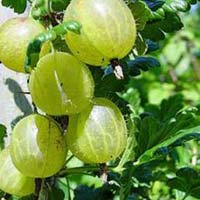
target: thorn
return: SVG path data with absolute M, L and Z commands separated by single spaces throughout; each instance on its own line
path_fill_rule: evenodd
M 18 93 L 25 94 L 30 94 L 30 92 L 28 92 L 18 91 Z

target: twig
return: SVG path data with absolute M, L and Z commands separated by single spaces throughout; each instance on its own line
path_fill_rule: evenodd
M 2 196 L 1 200 L 7 200 L 12 196 L 9 194 L 5 193 L 3 197 Z
M 67 176 L 66 178 L 67 185 L 68 191 L 68 200 L 71 200 L 70 185 L 69 180 Z
M 36 178 L 35 181 L 35 189 L 34 200 L 38 200 L 41 188 L 42 184 L 42 179 L 38 178 Z
M 88 171 L 92 172 L 99 171 L 99 167 L 98 165 L 96 166 L 85 166 L 81 167 L 69 168 L 65 168 L 60 171 L 57 175 L 58 176 L 62 177 L 67 175 L 70 174 L 81 174 Z M 116 166 L 107 166 L 107 171 L 111 170 L 114 171 L 115 171 Z

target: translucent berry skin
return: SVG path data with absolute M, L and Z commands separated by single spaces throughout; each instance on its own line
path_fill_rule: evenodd
M 86 163 L 104 163 L 108 161 L 116 159 L 123 151 L 126 145 L 127 137 L 127 130 L 125 122 L 123 117 L 120 111 L 116 105 L 109 100 L 102 98 L 95 98 L 92 105 L 89 106 L 82 112 L 69 118 L 69 123 L 66 135 L 66 139 L 69 150 L 77 157 L 81 160 Z
M 62 167 L 65 161 L 67 152 L 66 144 L 60 129 L 54 121 L 46 117 L 37 114 L 33 114 L 20 120 L 14 128 L 11 139 L 10 151 L 12 160 L 17 169 L 22 173 L 27 176 L 31 177 L 42 178 L 51 176 L 58 172 Z
M 127 6 L 123 0 L 72 0 L 69 6 L 67 7 L 64 18 L 65 21 L 76 20 L 82 26 L 80 35 L 70 32 L 66 36 L 66 42 L 73 54 L 82 61 L 88 64 L 96 66 L 100 66 L 108 64 L 112 59 L 116 58 L 120 59 L 126 56 L 132 48 L 135 42 L 136 34 L 136 27 L 134 18 L 130 10 Z
M 36 105 L 47 114 L 58 116 L 61 115 L 68 115 L 81 112 L 85 107 L 89 104 L 94 92 L 94 82 L 91 74 L 87 66 L 78 60 L 73 56 L 67 53 L 60 52 L 56 52 L 47 55 L 40 59 L 36 68 L 32 72 L 30 78 L 29 85 L 29 89 L 33 100 Z
M 31 18 L 24 18 L 20 17 L 18 18 L 14 18 L 10 19 L 4 23 L 0 26 L 0 61 L 8 68 L 17 72 L 25 72 L 24 69 L 25 60 L 26 52 L 29 42 L 34 39 L 37 35 L 45 31 L 45 29 L 39 22 L 34 20 Z M 44 44 L 42 48 L 40 56 L 41 55 L 42 56 L 48 52 L 49 48 L 48 44 Z
M 17 170 L 12 161 L 10 155 L 10 151 L 8 147 L 0 152 L 0 189 L 5 192 L 10 194 L 15 195 L 20 197 L 28 195 L 32 193 L 34 193 L 35 186 L 35 182 L 33 178 L 27 177 L 25 176 Z

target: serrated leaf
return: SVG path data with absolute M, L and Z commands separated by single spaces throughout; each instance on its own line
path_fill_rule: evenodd
M 170 7 L 171 5 L 172 9 L 184 12 L 190 9 L 190 4 L 189 4 L 184 0 L 173 0 L 173 2 L 171 1 Z
M 165 10 L 177 12 L 178 11 L 182 12 L 186 12 L 186 11 L 190 10 L 192 4 L 198 3 L 197 2 L 197 0 L 186 0 L 188 1 L 182 0 L 168 0 L 165 5 L 163 9 Z
M 167 138 L 162 142 L 156 145 L 150 149 L 145 152 L 145 153 L 140 156 L 139 161 L 140 163 L 147 162 L 153 159 L 156 159 L 155 153 L 159 153 L 155 151 L 163 150 L 170 147 L 171 144 L 174 144 L 178 141 L 176 140 L 180 141 L 183 138 L 188 138 L 186 137 L 187 135 L 189 139 L 193 134 L 193 138 L 192 139 L 197 137 L 198 139 L 200 135 L 200 126 L 196 126 L 196 127 L 189 129 L 181 130 L 172 135 Z
M 156 11 L 158 9 L 162 7 L 165 2 L 164 0 L 144 0 L 149 7 L 152 11 Z
M 120 199 L 127 199 L 130 193 L 130 191 L 132 187 L 133 184 L 131 180 L 132 180 L 132 176 L 134 172 L 135 167 L 134 169 L 132 162 L 127 162 L 125 166 L 124 165 L 125 169 L 123 172 L 120 180 L 121 184 L 120 191 Z
M 184 105 L 183 104 L 183 100 L 182 96 L 177 94 L 167 100 L 163 100 L 161 104 L 160 109 L 153 109 L 151 113 L 144 115 L 142 119 L 136 118 L 136 124 L 138 128 L 138 133 L 136 133 L 136 137 L 138 144 L 137 151 L 140 156 L 140 160 L 146 160 L 151 159 L 154 155 L 155 151 L 162 147 L 166 147 L 173 143 L 177 140 L 195 132 L 194 130 L 190 132 L 189 128 L 196 126 L 195 115 L 196 110 L 194 109 L 182 110 Z M 185 133 L 180 131 L 182 130 L 187 132 Z M 161 149 L 164 150 L 166 149 Z
M 53 10 L 56 11 L 61 11 L 65 10 L 68 5 L 70 2 L 70 0 L 52 0 L 51 2 L 53 3 L 51 5 Z
M 173 96 L 166 100 L 166 99 L 162 101 L 160 110 L 160 114 L 159 116 L 160 120 L 164 122 L 175 116 L 177 112 L 183 108 L 184 104 L 184 100 L 182 95 L 178 94 L 174 96 Z
M 105 69 L 108 70 L 110 69 L 109 73 L 108 71 L 104 73 L 104 70 L 100 68 L 96 68 L 92 67 L 89 69 L 91 69 L 93 76 L 95 80 L 95 96 L 102 97 L 106 97 L 111 98 L 114 96 L 116 96 L 116 92 L 119 92 L 123 90 L 128 80 L 125 78 L 124 80 L 120 80 L 116 79 L 115 75 L 112 73 L 112 69 L 110 68 Z
M 107 199 L 108 200 L 112 200 L 114 196 L 112 192 L 111 191 L 112 187 L 114 187 L 114 185 L 109 185 L 107 184 L 102 187 L 95 189 L 94 187 L 80 186 L 77 187 L 74 192 L 75 195 L 74 200 L 95 200 L 103 200 Z
M 200 198 L 200 177 L 198 173 L 198 172 L 191 168 L 185 167 L 180 169 L 176 172 L 176 177 L 169 179 L 168 180 L 168 185 L 173 188 L 177 189 L 184 192 L 188 195 L 193 196 L 197 198 Z
M 184 136 L 177 140 L 169 146 L 172 147 L 174 147 L 172 148 L 179 146 L 180 146 L 187 142 L 191 140 L 200 140 L 200 134 L 198 133 L 192 133 L 190 134 L 189 134 L 185 136 Z
M 127 144 L 122 156 L 119 163 L 117 167 L 118 169 L 122 169 L 125 163 L 129 162 L 130 161 L 134 161 L 135 159 L 135 152 L 134 150 L 137 145 L 137 143 L 135 137 L 136 127 L 133 120 L 131 119 L 130 118 L 127 124 L 128 131 L 129 135 L 128 134 Z
M 25 0 L 16 0 L 18 1 L 10 0 L 2 0 L 2 5 L 6 7 L 8 7 L 14 9 L 14 12 L 20 13 L 19 14 L 24 12 L 26 8 L 27 4 L 27 1 Z
M 184 12 L 188 11 L 191 7 L 191 4 L 193 4 L 197 2 L 196 0 L 187 0 L 189 1 L 181 0 L 157 1 L 149 0 L 145 0 L 145 1 L 150 8 L 156 12 L 151 12 L 151 19 L 147 22 L 145 27 L 143 31 L 142 32 L 143 37 L 156 41 L 163 40 L 165 37 L 165 33 L 171 33 L 175 31 L 180 30 L 183 26 L 182 22 L 177 14 L 179 12 Z
M 136 0 L 129 0 L 128 7 L 129 5 L 130 10 L 131 10 L 136 22 L 137 28 L 138 32 L 139 31 L 143 30 L 146 23 L 149 19 L 151 14 L 151 12 L 147 5 L 143 2 L 139 0 L 138 1 Z
M 148 48 L 147 49 L 147 53 L 158 50 L 159 48 L 159 44 L 158 43 L 153 41 L 149 39 L 147 39 L 146 42 Z
M 132 164 L 134 163 L 130 162 L 127 162 L 124 167 L 124 170 L 120 179 L 120 199 L 127 199 L 130 194 L 130 190 L 133 188 L 145 187 L 149 187 L 150 181 L 152 181 L 153 177 L 153 176 L 152 172 L 155 167 L 161 164 L 161 162 L 159 161 L 151 161 L 153 162 L 146 163 L 142 165 L 138 165 L 138 166 Z
M 140 56 L 142 57 L 137 57 L 133 60 L 129 61 L 128 64 L 130 72 L 130 75 L 134 74 L 135 69 L 138 69 L 140 72 L 140 70 L 147 71 L 151 68 L 156 67 L 160 67 L 160 64 L 158 60 L 152 57 L 148 57 Z
M 159 148 L 154 152 L 154 156 L 160 157 L 158 156 L 164 156 L 170 153 L 172 150 L 173 149 L 176 147 L 180 146 L 189 141 L 194 139 L 195 140 L 200 140 L 200 133 L 192 133 L 188 134 L 182 137 L 171 144 L 170 145 Z
M 135 42 L 134 49 L 133 48 L 134 53 L 138 56 L 145 55 L 145 54 L 147 51 L 147 45 L 145 41 L 141 36 L 139 33 L 138 35 Z
M 188 1 L 182 0 L 167 0 L 169 1 L 164 1 L 164 5 L 163 3 L 162 8 L 160 6 L 160 9 L 159 9 L 154 12 L 152 12 L 151 20 L 152 19 L 163 19 L 165 18 L 165 14 L 169 12 L 174 13 L 174 14 L 180 12 L 184 12 L 188 11 L 191 7 L 191 5 L 197 3 L 197 0 L 186 0 Z M 147 2 L 147 5 L 149 1 L 147 0 L 148 1 L 144 0 Z M 150 4 L 148 5 L 151 5 L 151 0 L 150 1 Z M 152 0 L 153 1 L 155 0 Z
M 160 142 L 159 139 L 160 135 L 159 131 L 160 127 L 160 124 L 158 120 L 151 116 L 147 117 L 146 116 L 143 120 L 138 123 L 137 124 L 137 125 L 139 132 L 138 132 L 136 137 L 138 145 L 138 154 L 140 154 L 146 150 L 150 148 L 155 144 Z
M 149 21 L 146 25 L 144 29 L 141 33 L 144 38 L 150 39 L 154 41 L 156 41 L 163 40 L 165 37 L 165 33 L 172 33 L 172 32 L 180 30 L 183 26 L 183 25 L 179 17 L 176 13 L 167 11 L 169 12 L 165 12 L 165 14 L 164 19 L 159 20 Z
M 141 102 L 140 95 L 137 89 L 131 88 L 129 88 L 126 92 L 122 93 L 118 93 L 119 96 L 127 102 L 128 102 L 128 105 L 131 111 L 134 115 L 139 113 L 139 112 L 141 108 L 140 104 Z

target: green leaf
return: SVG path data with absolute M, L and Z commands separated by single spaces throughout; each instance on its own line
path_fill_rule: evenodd
M 140 95 L 137 89 L 131 88 L 129 88 L 126 92 L 122 93 L 118 93 L 119 96 L 127 102 L 128 102 L 128 106 L 133 114 L 136 115 L 134 114 L 138 114 L 141 108 L 140 104 L 141 102 Z
M 159 48 L 159 44 L 158 43 L 153 41 L 149 39 L 146 40 L 147 47 L 148 45 L 147 53 L 158 50 Z
M 145 1 L 150 8 L 156 12 L 151 12 L 151 14 L 150 18 L 146 24 L 145 28 L 142 32 L 143 37 L 146 38 L 156 41 L 163 40 L 165 37 L 165 33 L 171 33 L 175 31 L 180 30 L 183 26 L 179 16 L 176 14 L 179 12 L 184 12 L 188 11 L 191 7 L 191 4 L 194 4 L 198 1 L 194 0 L 187 0 L 189 1 L 181 0 L 175 0 L 161 1 L 145 0 Z
M 70 2 L 70 0 L 51 0 L 52 4 L 53 5 L 51 5 L 53 10 L 56 11 L 61 11 L 65 10 L 68 5 Z
M 95 82 L 95 96 L 100 97 L 106 97 L 110 98 L 117 97 L 116 92 L 121 92 L 123 89 L 124 91 L 125 84 L 129 81 L 125 78 L 124 80 L 120 80 L 116 79 L 115 75 L 112 73 L 112 69 L 111 68 L 111 72 L 106 72 L 106 76 L 104 73 L 104 70 L 100 68 L 96 68 L 92 67 L 90 68 L 94 78 Z
M 121 185 L 120 186 L 120 199 L 127 199 L 130 193 L 130 191 L 133 185 L 132 178 L 135 168 L 133 166 L 132 162 L 128 162 L 124 167 L 125 167 L 125 169 L 122 174 L 120 181 Z
M 150 183 L 153 179 L 153 169 L 155 169 L 155 167 L 160 165 L 162 163 L 159 161 L 154 161 L 152 162 L 146 163 L 142 165 L 136 166 L 134 166 L 132 162 L 127 162 L 124 167 L 124 170 L 121 177 L 120 178 L 120 199 L 127 199 L 130 194 L 130 191 L 135 191 L 134 195 L 140 195 L 135 193 L 137 193 L 137 189 L 147 188 L 149 188 L 150 184 Z M 141 194 L 145 196 L 144 191 L 143 192 L 139 194 Z M 140 198 L 143 199 L 145 198 Z
M 146 23 L 149 19 L 151 14 L 151 11 L 145 3 L 139 0 L 129 0 L 128 7 L 129 5 L 130 10 L 131 10 L 136 22 L 138 32 L 139 31 L 140 31 L 144 29 Z
M 162 142 L 161 143 L 154 146 L 150 149 L 144 152 L 146 153 L 142 154 L 138 160 L 139 160 L 139 163 L 147 162 L 153 159 L 157 159 L 157 157 L 155 155 L 159 152 L 157 151 L 165 150 L 168 148 L 178 146 L 178 142 L 180 142 L 183 138 L 183 140 L 185 143 L 186 139 L 188 140 L 200 137 L 200 126 L 197 126 L 190 129 L 181 130 L 172 135 L 168 138 L 167 138 Z M 181 142 L 180 144 L 184 143 L 182 142 Z M 160 151 L 159 154 L 160 156 Z
M 144 187 L 148 187 L 148 186 L 151 181 L 160 180 L 166 183 L 167 179 L 167 178 L 164 172 L 161 172 L 160 168 L 157 174 L 153 173 L 157 167 L 162 168 L 170 168 L 169 159 L 168 161 L 162 158 L 166 158 L 166 154 L 163 154 L 162 157 L 158 156 L 154 151 L 153 159 L 146 160 L 144 163 L 136 162 L 135 165 L 131 162 L 127 162 L 124 166 L 124 170 L 121 177 L 120 181 L 121 185 L 120 190 L 120 195 L 121 199 L 127 199 L 128 195 L 130 194 L 130 190 L 133 188 L 140 187 L 140 186 Z M 200 133 L 193 133 L 185 135 L 181 138 L 180 138 L 170 145 L 173 148 L 177 146 L 178 145 L 182 145 L 184 142 L 194 138 L 200 139 Z M 195 188 L 194 191 L 198 191 L 199 188 Z M 171 170 L 174 171 L 174 167 L 172 166 Z M 191 179 L 194 179 L 195 174 L 193 177 L 191 175 Z M 181 141 L 182 138 L 185 141 Z M 163 151 L 166 148 L 162 148 Z M 198 129 L 200 130 L 200 126 Z M 169 148 L 167 145 L 167 149 Z M 169 153 L 167 150 L 167 154 Z
M 168 0 L 163 8 L 165 10 L 171 11 L 174 12 L 180 11 L 181 12 L 185 12 L 189 10 L 190 10 L 192 4 L 198 3 L 197 2 L 197 0 L 186 0 L 188 1 L 184 0 Z
M 134 53 L 138 56 L 142 55 L 146 55 L 145 54 L 147 51 L 147 45 L 145 41 L 139 33 L 138 35 L 135 42 L 134 49 L 133 48 Z
M 4 125 L 0 124 L 0 149 L 1 151 L 4 147 L 4 137 L 6 137 L 6 127 Z
M 128 131 L 129 135 L 128 134 L 127 144 L 122 156 L 118 165 L 117 167 L 120 171 L 123 168 L 124 164 L 130 161 L 134 161 L 135 159 L 135 152 L 134 150 L 137 145 L 137 143 L 135 137 L 136 127 L 132 119 L 129 119 L 128 123 L 127 124 Z
M 135 73 L 135 69 L 136 70 L 148 71 L 150 68 L 159 67 L 160 67 L 160 64 L 158 60 L 153 57 L 149 57 L 139 56 L 141 57 L 136 57 L 135 59 L 128 62 L 129 72 L 130 70 L 129 74 L 132 75 L 136 74 Z
M 172 32 L 180 30 L 183 26 L 183 25 L 179 17 L 175 12 L 170 12 L 168 11 L 164 13 L 164 19 L 149 21 L 146 25 L 144 29 L 141 33 L 143 37 L 155 41 L 163 40 L 165 37 L 165 33 L 172 33 Z
M 196 132 L 200 132 L 200 131 L 193 131 L 189 129 L 195 126 L 197 121 L 195 117 L 196 109 L 191 109 L 183 110 L 183 99 L 181 95 L 175 95 L 167 100 L 163 100 L 161 104 L 160 109 L 154 109 L 154 106 L 152 110 L 149 109 L 148 112 L 143 114 L 140 119 L 136 117 L 135 121 L 138 128 L 138 132 L 136 134 L 136 138 L 138 145 L 136 149 L 137 153 L 140 157 L 139 159 L 141 162 L 151 160 L 154 155 L 155 151 L 162 147 L 165 147 L 171 144 L 177 140 L 184 137 L 189 134 Z
M 98 200 L 113 199 L 114 195 L 112 192 L 112 189 L 115 189 L 116 186 L 114 185 L 105 184 L 104 186 L 96 189 L 93 187 L 89 187 L 82 185 L 76 188 L 74 192 L 75 195 L 74 200 Z
M 197 198 L 200 198 L 200 176 L 198 173 L 198 172 L 191 168 L 185 167 L 180 169 L 176 172 L 176 177 L 168 179 L 168 185 L 173 188 L 184 192 L 189 196 L 190 195 Z
M 162 7 L 165 2 L 164 0 L 144 0 L 148 6 L 152 11 L 156 11 L 158 9 Z
M 26 8 L 27 4 L 27 1 L 25 0 L 15 0 L 17 1 L 13 0 L 2 0 L 2 5 L 6 7 L 8 7 L 14 9 L 14 12 L 20 13 L 19 14 L 24 12 Z
M 52 187 L 50 191 L 49 189 L 48 195 L 48 199 L 50 200 L 54 200 L 56 199 L 60 200 L 64 200 L 65 199 L 65 195 L 63 191 L 61 189 L 54 187 Z
M 164 147 L 158 148 L 154 153 L 155 156 L 160 156 L 169 154 L 172 149 L 176 147 L 181 146 L 185 143 L 189 141 L 194 139 L 195 140 L 200 140 L 200 133 L 192 133 L 188 134 L 184 136 L 179 139 L 176 140 L 176 141 L 169 145 Z
M 182 109 L 184 106 L 184 100 L 182 95 L 178 94 L 174 96 L 173 96 L 166 100 L 163 100 L 161 104 L 160 113 L 159 117 L 161 121 L 165 122 L 165 121 L 169 120 L 175 116 L 178 111 Z

